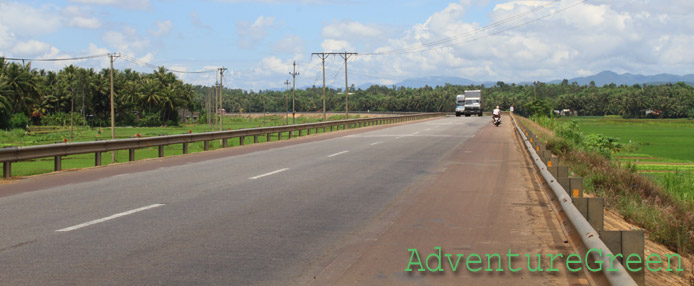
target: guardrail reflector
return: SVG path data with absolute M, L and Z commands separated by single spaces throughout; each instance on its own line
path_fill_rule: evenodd
M 572 194 L 572 196 L 578 198 L 580 193 L 578 189 L 573 189 Z
M 547 162 L 547 167 L 552 167 L 552 161 L 551 160 Z M 538 148 L 539 150 L 539 147 Z

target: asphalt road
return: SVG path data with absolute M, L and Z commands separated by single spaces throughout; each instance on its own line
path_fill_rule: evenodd
M 458 153 L 483 130 L 502 132 L 502 128 L 494 129 L 487 118 L 447 118 L 386 127 L 379 127 L 299 138 L 288 141 L 214 151 L 147 162 L 139 162 L 29 178 L 13 184 L 0 185 L 0 285 L 271 285 L 306 284 L 321 276 L 327 269 L 343 278 L 358 257 L 346 258 L 359 254 L 391 226 L 424 190 L 420 187 L 429 184 L 433 176 L 439 175 L 449 156 Z M 336 262 L 345 261 L 345 267 L 335 267 Z M 512 139 L 509 127 L 505 136 Z M 277 148 L 259 148 L 263 145 Z

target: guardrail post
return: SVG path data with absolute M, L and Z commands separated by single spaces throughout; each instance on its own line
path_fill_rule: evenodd
M 282 140 L 282 132 L 278 132 L 277 134 L 278 138 L 278 141 Z
M 54 171 L 60 171 L 61 169 L 61 156 L 54 156 Z
M 293 131 L 289 131 L 288 134 L 288 139 L 292 139 L 294 131 L 293 133 Z
M 3 177 L 6 178 L 10 178 L 11 176 L 11 166 L 12 162 L 3 162 Z
M 245 144 L 245 138 L 244 136 L 240 136 L 239 138 L 239 142 L 240 146 L 244 146 Z
M 266 137 L 268 138 L 266 138 L 267 140 L 265 141 L 270 142 L 271 142 L 271 133 L 267 133 Z
M 222 148 L 226 148 L 228 145 L 228 138 L 224 138 L 223 140 L 222 138 Z
M 335 126 L 331 125 L 330 126 L 330 132 L 333 132 L 333 127 Z
M 307 135 L 311 135 L 311 128 L 308 128 L 307 131 Z
M 304 130 L 299 129 L 298 132 L 299 133 L 298 136 L 301 137 L 302 135 L 302 131 Z
M 558 167 L 558 159 L 556 157 L 552 157 L 551 152 L 550 152 L 549 156 L 550 156 L 547 160 L 545 165 L 548 167 Z M 552 174 L 556 177 L 556 173 Z
M 573 203 L 579 211 L 586 219 L 595 230 L 603 230 L 604 222 L 604 198 L 573 198 Z
M 183 154 L 188 154 L 188 143 L 182 143 L 183 146 L 182 151 L 183 149 Z
M 95 166 L 101 166 L 102 164 L 102 153 L 100 152 L 95 152 Z
M 164 147 L 165 147 L 164 145 L 160 145 L 159 147 L 158 145 L 158 157 L 164 157 Z
M 257 144 L 259 142 L 258 139 L 258 135 L 254 135 L 254 144 Z
M 547 150 L 543 152 L 543 160 L 544 162 L 548 162 L 552 157 L 552 155 L 551 151 Z
M 131 148 L 130 150 L 129 148 L 129 161 L 134 161 L 135 159 L 135 149 Z
M 638 269 L 640 268 L 640 271 L 627 271 L 638 285 L 645 285 L 645 277 L 644 264 L 646 259 L 644 255 L 644 234 L 642 230 L 622 231 L 610 231 L 600 230 L 599 233 L 601 239 L 610 250 L 615 254 L 622 254 L 622 257 L 616 258 L 625 268 Z M 630 260 L 628 267 L 626 263 L 628 256 L 635 254 L 642 258 L 640 264 Z M 610 267 L 608 264 L 604 267 Z
M 323 133 L 326 133 L 326 126 L 323 126 Z
M 208 151 L 209 149 L 209 141 L 203 141 L 203 147 L 204 151 Z

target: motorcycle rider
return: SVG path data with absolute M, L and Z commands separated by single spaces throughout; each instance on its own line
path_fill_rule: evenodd
M 494 119 L 497 118 L 500 120 L 501 118 L 500 112 L 501 114 L 501 112 L 498 105 L 497 105 L 495 109 L 494 109 L 492 113 L 493 113 L 492 118 L 492 123 L 494 123 Z

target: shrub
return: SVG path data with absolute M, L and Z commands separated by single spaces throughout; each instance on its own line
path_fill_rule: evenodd
M 138 120 L 137 125 L 139 127 L 152 127 L 161 126 L 162 124 L 160 117 L 158 114 L 148 114 Z
M 12 116 L 9 122 L 9 124 L 11 129 L 25 129 L 29 121 L 29 117 L 27 116 L 23 113 L 17 113 L 13 115 Z
M 600 154 L 606 157 L 606 158 L 610 158 L 612 153 L 617 151 L 621 148 L 621 144 L 618 143 L 618 138 L 607 137 L 601 134 L 590 134 L 585 137 L 583 143 L 583 147 L 587 150 L 595 152 Z
M 59 112 L 57 113 L 44 116 L 41 120 L 41 124 L 45 126 L 70 126 L 70 113 Z M 79 113 L 73 115 L 73 125 L 78 126 L 85 124 L 84 118 Z
M 577 122 L 574 120 L 560 125 L 555 129 L 555 134 L 561 138 L 566 140 L 576 146 L 580 145 L 583 139 L 583 133 L 581 132 Z

